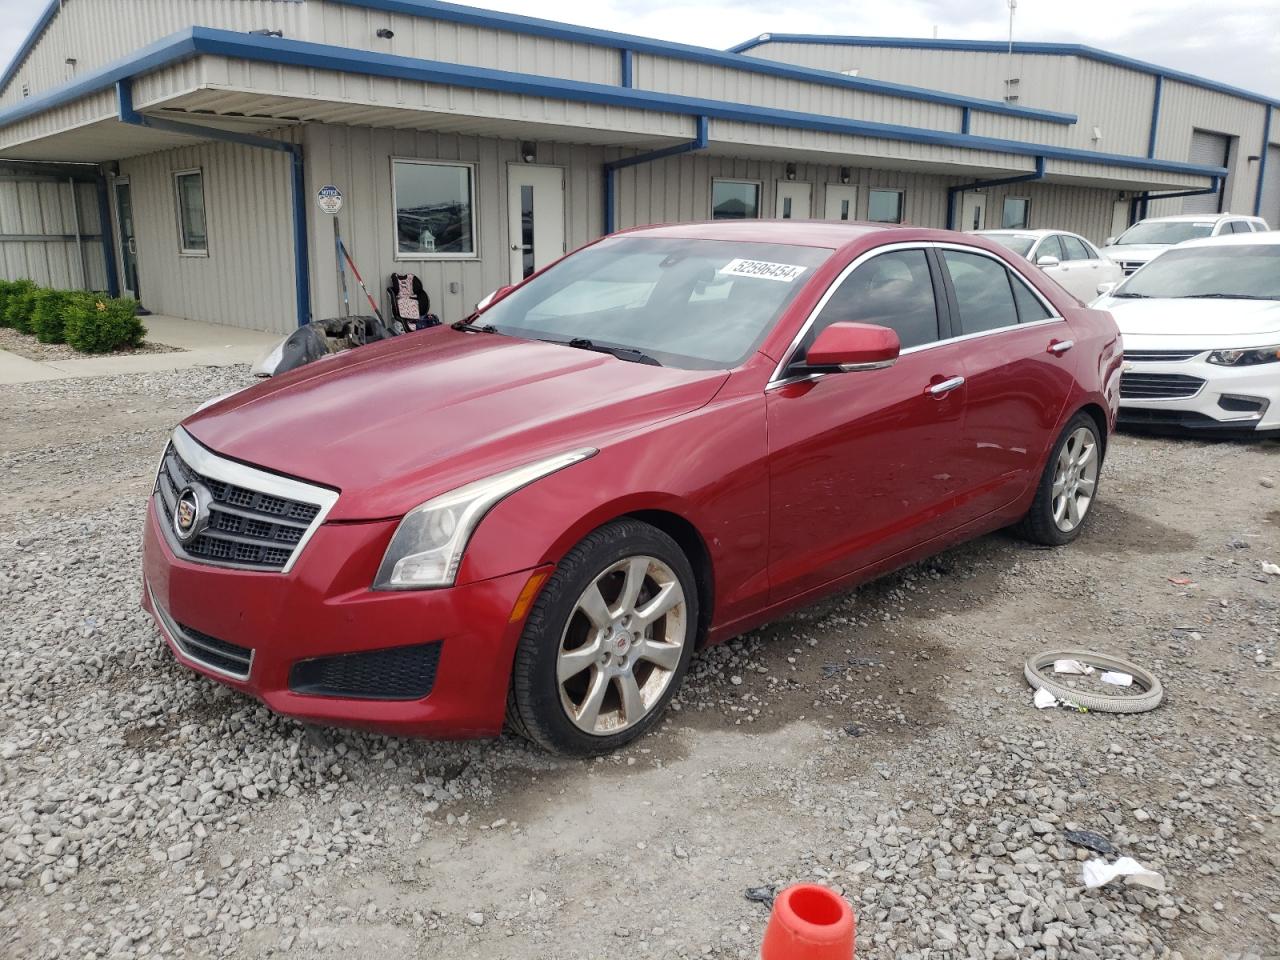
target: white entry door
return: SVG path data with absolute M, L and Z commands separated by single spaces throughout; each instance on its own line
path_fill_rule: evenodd
M 845 184 L 828 184 L 826 188 L 825 207 L 825 219 L 851 221 L 857 219 L 857 186 Z
M 778 181 L 777 186 L 775 212 L 775 218 L 784 219 L 807 219 L 811 217 L 811 197 L 812 185 L 806 182 L 786 181 Z
M 513 163 L 508 166 L 509 194 L 508 202 L 509 218 L 510 274 L 511 283 L 517 283 L 562 256 L 566 251 L 564 187 L 564 173 L 563 168 Z
M 962 231 L 970 231 L 986 229 L 986 194 L 977 192 L 967 192 L 962 195 L 961 214 L 958 229 Z

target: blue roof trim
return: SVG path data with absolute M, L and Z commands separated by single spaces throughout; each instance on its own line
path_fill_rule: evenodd
M 567 24 L 529 16 L 485 10 L 439 0 L 332 0 L 338 4 L 549 38 L 602 46 L 821 84 L 978 110 L 985 112 L 1068 125 L 1078 122 L 1077 115 L 1016 105 L 862 77 L 851 77 L 823 70 L 741 56 L 716 49 Z
M 1204 176 L 1224 176 L 1225 168 L 1087 151 L 897 125 L 662 93 L 648 90 L 547 77 L 357 50 L 344 47 L 197 27 L 157 42 L 134 58 L 111 65 L 8 110 L 0 112 L 0 128 L 38 112 L 110 87 L 118 80 L 162 67 L 199 53 L 260 62 L 500 92 L 758 124 L 1037 157 Z
M 1130 69 L 1271 106 L 1280 106 L 1280 101 L 1259 93 L 1085 45 L 1041 42 L 1014 42 L 1013 53 L 1061 56 L 1076 56 Z M 834 36 L 803 34 L 763 34 L 730 48 L 728 52 L 739 54 L 771 42 L 870 47 L 891 47 L 945 51 L 1007 52 L 1010 44 L 1000 41 L 956 40 L 937 40 L 921 38 Z
M 61 0 L 51 0 L 38 18 L 0 78 L 0 93 L 4 90 L 15 77 L 28 56 L 56 14 L 61 8 Z

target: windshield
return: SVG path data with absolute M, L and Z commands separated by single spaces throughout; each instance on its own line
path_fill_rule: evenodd
M 1175 298 L 1210 297 L 1252 299 L 1280 299 L 1280 245 L 1233 245 L 1205 246 L 1170 250 L 1149 263 L 1121 285 L 1112 296 Z
M 751 242 L 632 237 L 608 238 L 556 264 L 483 312 L 476 322 L 507 335 L 560 342 L 588 341 L 596 348 L 633 348 L 665 365 L 696 369 L 722 369 L 737 365 L 755 349 L 814 271 L 833 253 L 830 249 Z
M 1036 237 L 1005 234 L 988 233 L 983 236 L 1005 247 L 1020 256 L 1026 258 L 1036 241 Z
M 1210 221 L 1149 221 L 1139 223 L 1127 230 L 1115 241 L 1116 245 L 1147 244 L 1165 244 L 1170 245 L 1193 239 L 1208 237 L 1212 234 L 1214 224 Z

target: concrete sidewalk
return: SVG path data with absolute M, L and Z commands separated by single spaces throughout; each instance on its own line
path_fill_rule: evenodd
M 151 315 L 143 318 L 148 342 L 180 348 L 180 352 L 85 356 L 81 358 L 50 361 L 34 361 L 6 351 L 0 351 L 0 384 L 14 384 L 73 378 L 80 378 L 175 370 L 199 366 L 228 366 L 252 363 L 278 341 L 282 335 L 207 323 L 163 315 Z

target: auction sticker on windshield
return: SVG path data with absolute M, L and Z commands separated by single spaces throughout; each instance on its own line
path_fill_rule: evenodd
M 803 266 L 735 258 L 717 272 L 725 275 L 761 278 L 790 283 L 802 275 L 807 268 Z

